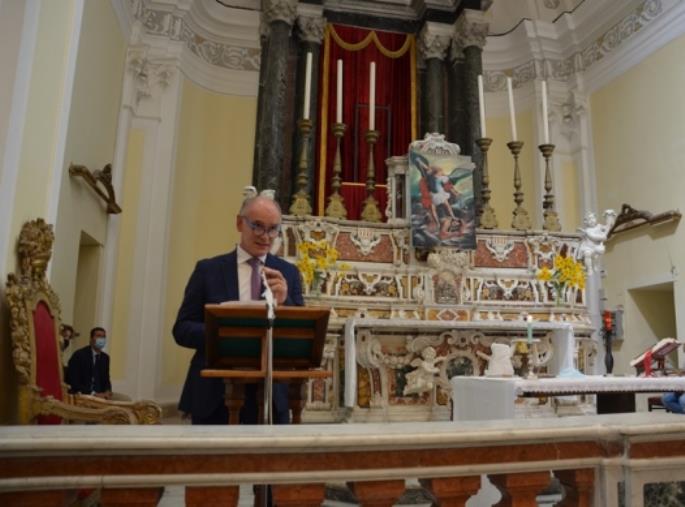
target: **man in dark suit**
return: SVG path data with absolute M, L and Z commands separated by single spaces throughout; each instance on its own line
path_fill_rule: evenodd
M 110 361 L 109 356 L 103 350 L 106 344 L 106 331 L 101 327 L 94 327 L 90 333 L 90 344 L 74 352 L 68 362 L 66 383 L 70 386 L 70 393 L 92 394 L 109 400 L 112 396 L 109 367 Z
M 295 266 L 269 253 L 275 238 L 280 234 L 281 222 L 281 209 L 274 200 L 263 196 L 245 199 L 236 220 L 237 229 L 240 233 L 240 242 L 236 249 L 227 254 L 199 261 L 189 279 L 173 330 L 174 339 L 180 345 L 194 350 L 179 404 L 179 410 L 191 414 L 192 424 L 227 424 L 228 414 L 224 401 L 224 384 L 221 379 L 200 377 L 200 372 L 205 366 L 204 305 L 234 300 L 246 301 L 259 298 L 263 290 L 256 276 L 262 270 L 278 305 L 304 305 L 299 272 Z M 286 384 L 275 383 L 273 389 L 273 419 L 276 424 L 286 424 L 290 421 Z M 240 417 L 242 423 L 257 424 L 257 410 L 254 385 L 247 385 L 246 398 Z

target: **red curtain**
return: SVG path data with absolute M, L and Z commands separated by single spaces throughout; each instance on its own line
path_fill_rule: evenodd
M 56 334 L 55 321 L 46 302 L 40 301 L 33 312 L 33 322 L 35 338 L 36 384 L 42 389 L 41 396 L 52 396 L 56 399 L 62 401 L 61 375 L 59 371 L 62 367 Z M 57 416 L 39 416 L 37 420 L 38 424 L 61 424 L 61 418 Z
M 369 124 L 370 62 L 376 62 L 376 87 L 375 128 L 380 134 L 374 150 L 374 162 L 377 186 L 375 194 L 383 217 L 387 199 L 385 161 L 389 156 L 406 155 L 409 143 L 415 138 L 416 127 L 415 84 L 415 40 L 413 35 L 376 31 L 341 25 L 328 25 L 325 36 L 319 95 L 321 107 L 321 128 L 317 146 L 317 188 L 316 212 L 322 216 L 330 194 L 336 143 L 331 127 L 336 118 L 337 61 L 341 58 L 343 69 L 343 122 L 347 128 L 341 144 L 342 187 L 340 192 L 344 197 L 349 219 L 358 220 L 366 194 L 365 185 L 367 174 L 369 149 L 365 137 Z

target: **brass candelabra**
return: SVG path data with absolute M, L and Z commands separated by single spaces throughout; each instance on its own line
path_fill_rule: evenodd
M 325 216 L 342 219 L 347 219 L 347 211 L 344 203 L 344 199 L 340 193 L 342 181 L 341 175 L 342 171 L 341 158 L 341 142 L 346 129 L 346 124 L 337 122 L 332 125 L 332 130 L 336 140 L 336 150 L 334 160 L 332 181 L 331 186 L 332 192 L 328 199 L 328 204 L 325 211 Z
M 550 165 L 550 159 L 555 147 L 553 144 L 541 144 L 538 147 L 545 160 L 545 172 L 544 183 L 545 193 L 543 203 L 543 229 L 548 231 L 559 232 L 561 228 L 557 212 L 555 210 L 552 180 Z
M 486 229 L 496 229 L 498 224 L 494 209 L 489 204 L 491 192 L 489 185 L 488 152 L 493 140 L 486 137 L 477 139 L 476 142 L 482 153 L 482 188 L 481 192 L 483 205 L 482 206 L 480 220 L 480 227 Z
M 519 155 L 524 144 L 524 141 L 512 141 L 506 144 L 511 152 L 514 159 L 514 199 L 516 206 L 513 212 L 512 228 L 516 230 L 528 230 L 532 228 L 531 221 L 527 211 L 523 208 L 522 204 L 524 200 L 524 194 L 522 190 L 522 183 L 518 160 Z
M 366 198 L 363 203 L 363 209 L 361 215 L 362 219 L 369 222 L 381 222 L 382 216 L 378 206 L 378 202 L 374 196 L 376 182 L 375 179 L 374 152 L 375 145 L 379 137 L 379 131 L 375 130 L 368 130 L 365 135 L 368 146 L 368 158 L 366 188 Z
M 302 138 L 298 169 L 297 183 L 298 191 L 293 195 L 293 199 L 289 210 L 292 215 L 297 216 L 304 216 L 312 214 L 312 210 L 309 193 L 307 192 L 307 188 L 309 180 L 308 175 L 308 153 L 309 139 L 312 128 L 312 122 L 308 119 L 301 119 L 298 123 Z

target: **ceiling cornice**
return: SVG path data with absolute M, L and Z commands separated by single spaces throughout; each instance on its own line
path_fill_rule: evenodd
M 538 78 L 543 78 L 568 82 L 580 74 L 586 76 L 597 74 L 597 69 L 606 68 L 609 60 L 614 67 L 623 54 L 628 59 L 620 66 L 624 70 L 640 61 L 633 58 L 638 54 L 632 48 L 641 47 L 640 53 L 646 56 L 662 45 L 685 32 L 685 26 L 667 22 L 674 16 L 685 10 L 685 2 L 678 0 L 632 0 L 618 3 L 612 0 L 595 0 L 583 3 L 573 14 L 566 13 L 554 23 L 526 20 L 513 31 L 501 36 L 489 36 L 483 55 L 487 91 L 504 91 L 507 76 L 512 76 L 515 87 L 521 87 Z M 651 40 L 658 44 L 645 48 L 644 40 Z M 586 83 L 588 90 L 595 89 L 595 85 L 591 81 Z M 652 37 L 657 32 L 661 37 Z
M 624 71 L 672 39 L 685 32 L 685 2 L 678 0 L 593 0 L 582 4 L 572 13 L 565 13 L 553 22 L 526 20 L 506 35 L 488 36 L 483 55 L 486 89 L 491 92 L 504 91 L 507 76 L 513 76 L 516 89 L 542 78 L 572 84 L 581 75 L 586 90 L 594 90 L 619 70 Z M 159 46 L 165 40 L 183 47 L 183 62 L 193 61 L 193 72 L 185 71 L 188 76 L 198 76 L 201 85 L 216 91 L 231 93 L 224 80 L 234 77 L 241 83 L 240 95 L 254 82 L 242 73 L 258 73 L 261 57 L 259 35 L 260 11 L 241 7 L 244 0 L 229 0 L 235 8 L 224 6 L 213 0 L 111 0 L 124 34 L 128 34 L 129 44 L 145 44 L 147 40 Z M 382 3 L 391 11 L 402 12 L 431 8 L 463 9 L 466 4 L 459 0 L 388 0 Z M 330 7 L 346 8 L 367 3 L 360 0 L 324 0 L 316 4 L 299 2 L 298 15 L 323 14 L 330 21 Z M 203 65 L 209 68 L 200 73 Z M 385 20 L 390 12 L 384 11 Z M 412 28 L 419 30 L 415 22 Z

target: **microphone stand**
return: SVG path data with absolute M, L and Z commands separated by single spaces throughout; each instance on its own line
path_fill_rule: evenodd
M 267 310 L 266 346 L 267 362 L 264 383 L 263 423 L 264 425 L 273 425 L 272 405 L 273 391 L 273 329 L 275 318 L 275 312 L 276 302 L 263 270 L 261 270 L 260 275 L 265 288 L 263 294 Z M 263 485 L 257 487 L 261 492 L 261 507 L 267 507 L 270 494 L 270 486 Z
M 265 289 L 263 295 L 264 296 L 267 310 L 267 318 L 266 339 L 267 369 L 264 384 L 264 404 L 263 423 L 269 425 L 273 424 L 272 408 L 273 388 L 273 328 L 275 317 L 275 312 L 276 302 L 274 298 L 273 293 L 270 288 L 263 270 L 260 272 Z

